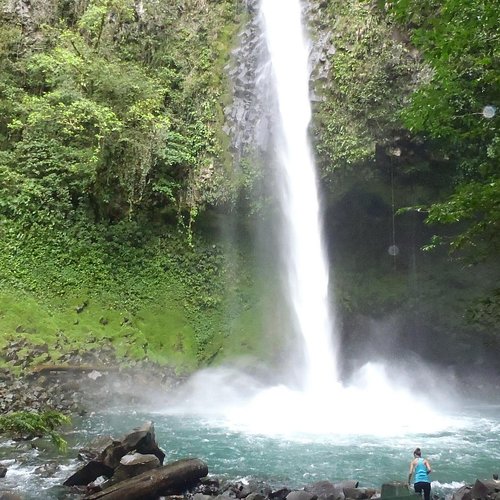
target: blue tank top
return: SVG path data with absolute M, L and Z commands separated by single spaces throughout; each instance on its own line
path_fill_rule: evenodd
M 423 458 L 419 458 L 417 463 L 415 467 L 415 477 L 414 481 L 415 483 L 420 482 L 430 482 L 428 475 L 427 468 L 424 463 L 424 459 Z

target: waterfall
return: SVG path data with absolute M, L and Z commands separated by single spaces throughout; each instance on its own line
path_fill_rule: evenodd
M 293 319 L 302 340 L 305 362 L 303 377 L 303 387 L 305 391 L 323 391 L 334 384 L 337 378 L 335 351 L 332 339 L 334 323 L 329 312 L 329 270 L 322 237 L 320 209 L 314 161 L 308 136 L 308 128 L 311 117 L 311 108 L 309 98 L 309 44 L 303 26 L 301 0 L 262 0 L 260 8 L 262 27 L 269 55 L 270 94 L 274 97 L 276 111 L 272 121 L 280 204 L 282 215 L 282 252 L 285 257 L 286 291 L 294 317 Z
M 424 370 L 392 367 L 390 375 L 382 365 L 373 361 L 358 367 L 349 380 L 340 382 L 337 370 L 337 349 L 335 317 L 329 310 L 334 298 L 329 299 L 329 268 L 322 235 L 322 222 L 316 174 L 308 133 L 311 111 L 309 96 L 309 46 L 302 18 L 301 0 L 260 0 L 258 15 L 258 28 L 253 18 L 250 34 L 261 32 L 263 37 L 249 44 L 256 52 L 241 52 L 253 58 L 244 68 L 235 68 L 233 75 L 244 85 L 239 90 L 239 103 L 228 116 L 232 117 L 228 131 L 246 129 L 236 143 L 246 149 L 252 139 L 256 142 L 256 150 L 264 152 L 272 146 L 273 154 L 269 151 L 263 156 L 269 160 L 269 168 L 276 173 L 276 196 L 279 200 L 282 260 L 285 273 L 284 290 L 293 318 L 285 321 L 300 339 L 301 357 L 304 361 L 299 374 L 301 384 L 299 388 L 292 384 L 272 385 L 253 375 L 252 370 L 241 370 L 236 366 L 221 366 L 198 371 L 170 400 L 168 411 L 174 413 L 198 414 L 210 419 L 212 425 L 225 427 L 248 433 L 291 437 L 339 435 L 404 435 L 417 432 L 431 432 L 449 427 L 449 422 L 434 411 L 427 395 L 407 388 L 415 386 L 416 372 L 420 387 L 433 388 L 433 377 Z M 253 92 L 249 86 L 249 75 L 255 78 Z

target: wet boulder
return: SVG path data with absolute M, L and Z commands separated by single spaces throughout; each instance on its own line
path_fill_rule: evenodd
M 268 495 L 268 497 L 272 500 L 284 500 L 291 492 L 291 490 L 287 488 L 279 488 L 281 489 L 271 491 Z
M 344 498 L 343 487 L 342 483 L 338 483 L 340 487 L 333 483 L 325 480 L 326 481 L 319 481 L 305 486 L 304 491 L 311 493 L 316 496 L 320 500 L 343 500 Z
M 408 483 L 400 482 L 391 482 L 382 484 L 381 491 L 381 498 L 389 498 L 404 497 L 417 496 L 413 492 L 409 487 Z M 422 495 L 418 495 L 419 499 Z
M 495 480 L 479 480 L 478 478 L 470 491 L 470 495 L 472 499 L 484 499 L 496 497 L 496 493 L 500 492 L 500 482 Z
M 111 477 L 113 475 L 114 469 L 96 460 L 92 460 L 79 469 L 67 479 L 63 483 L 64 486 L 83 486 L 91 483 L 101 476 Z
M 300 490 L 298 491 L 293 491 L 291 492 L 287 495 L 286 500 L 316 500 L 317 496 L 312 493 L 306 491 Z
M 12 492 L 0 492 L 0 500 L 22 500 L 22 497 Z
M 153 422 L 147 422 L 140 427 L 134 429 L 119 440 L 106 436 L 93 441 L 93 443 L 89 448 L 80 450 L 79 457 L 83 459 L 89 459 L 88 463 L 78 470 L 63 483 L 66 486 L 83 486 L 91 483 L 101 476 L 111 478 L 120 466 L 123 457 L 133 452 L 142 457 L 144 456 L 153 455 L 156 460 L 149 458 L 145 461 L 149 464 L 140 466 L 137 462 L 129 471 L 132 475 L 135 466 L 141 471 L 136 474 L 141 473 L 154 463 L 154 468 L 162 464 L 166 454 L 157 446 Z M 145 459 L 136 457 L 139 463 Z M 125 474 L 124 465 L 120 474 Z
M 129 452 L 135 449 L 138 453 L 145 454 L 154 454 L 162 465 L 166 454 L 157 446 L 153 422 L 148 421 L 140 427 L 135 429 L 121 439 L 122 446 Z
M 112 479 L 113 484 L 138 475 L 149 470 L 157 468 L 161 465 L 159 460 L 155 455 L 149 454 L 145 455 L 138 453 L 131 453 L 122 457 L 118 466 L 115 470 Z
M 376 494 L 376 490 L 372 489 L 364 488 L 357 488 L 345 487 L 343 490 L 346 499 L 355 500 L 365 500 L 369 499 Z
M 453 493 L 452 500 L 471 500 L 471 494 L 470 494 L 472 487 L 467 485 L 464 485 L 457 490 Z

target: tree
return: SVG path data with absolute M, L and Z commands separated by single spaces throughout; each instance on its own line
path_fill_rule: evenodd
M 427 139 L 442 159 L 454 165 L 454 175 L 451 180 L 452 190 L 447 199 L 429 206 L 427 220 L 431 224 L 456 224 L 456 232 L 447 240 L 440 238 L 433 241 L 448 242 L 452 251 L 471 249 L 474 260 L 489 258 L 497 254 L 500 244 L 500 180 L 498 168 L 500 157 L 499 115 L 496 111 L 500 81 L 498 8 L 494 1 L 436 0 L 396 0 L 382 2 L 388 12 L 409 31 L 412 43 L 418 48 L 431 70 L 431 78 L 413 94 L 410 104 L 401 114 L 410 131 Z

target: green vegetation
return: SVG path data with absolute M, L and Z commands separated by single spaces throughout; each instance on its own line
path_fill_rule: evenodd
M 225 332 L 223 323 L 225 264 L 219 242 L 208 241 L 194 234 L 192 225 L 204 203 L 226 201 L 234 189 L 221 158 L 222 95 L 226 90 L 223 71 L 238 24 L 238 11 L 233 1 L 219 2 L 209 8 L 205 2 L 141 3 L 141 9 L 130 0 L 98 0 L 71 5 L 60 2 L 36 8 L 21 20 L 2 3 L 0 38 L 0 291 L 3 300 L 0 306 L 1 346 L 23 337 L 29 346 L 48 344 L 51 350 L 42 356 L 45 362 L 56 362 L 63 353 L 111 344 L 120 356 L 172 364 L 184 372 L 211 358 L 220 349 Z M 10 360 L 15 369 L 41 360 Z
M 365 165 L 364 174 L 369 176 L 375 160 L 376 149 L 393 144 L 395 138 L 403 133 L 399 114 L 409 95 L 425 77 L 425 73 L 415 53 L 401 41 L 402 35 L 396 31 L 393 23 L 367 2 L 351 0 L 328 2 L 315 24 L 315 29 L 332 31 L 331 41 L 335 50 L 327 58 L 331 65 L 330 80 L 317 82 L 317 90 L 325 99 L 316 105 L 317 118 L 314 123 L 316 147 L 323 175 L 332 183 L 347 176 L 351 171 Z
M 39 413 L 24 411 L 0 415 L 0 434 L 5 434 L 13 437 L 26 439 L 36 437 L 48 436 L 60 452 L 65 452 L 67 448 L 67 443 L 62 437 L 57 429 L 71 422 L 70 418 L 59 412 L 51 410 Z
M 14 359 L 1 358 L 1 363 L 17 371 L 39 364 L 63 362 L 69 353 L 109 348 L 111 362 L 146 361 L 172 365 L 181 373 L 243 353 L 269 358 L 274 350 L 261 347 L 263 317 L 272 317 L 277 330 L 287 330 L 274 309 L 275 270 L 260 269 L 254 256 L 248 220 L 261 216 L 270 201 L 254 198 L 257 184 L 273 184 L 261 170 L 262 158 L 245 158 L 238 173 L 233 173 L 224 130 L 223 104 L 230 94 L 224 71 L 239 28 L 248 14 L 241 2 L 196 0 L 156 1 L 106 0 L 39 2 L 21 16 L 10 10 L 10 2 L 0 0 L 0 350 L 16 342 L 23 343 Z M 312 23 L 313 34 L 329 33 L 332 47 L 322 63 L 331 67 L 328 77 L 317 82 L 312 133 L 328 207 L 327 229 L 336 266 L 338 294 L 346 324 L 363 315 L 402 314 L 410 325 L 416 318 L 426 318 L 421 331 L 436 325 L 440 338 L 465 342 L 467 335 L 489 340 L 500 310 L 500 293 L 493 284 L 499 241 L 498 114 L 482 114 L 486 106 L 498 106 L 498 20 L 493 2 L 396 0 L 390 1 L 335 0 L 321 3 Z M 450 243 L 454 258 L 467 256 L 479 278 L 461 277 L 463 261 L 451 261 L 437 244 Z M 222 238 L 235 205 L 241 210 L 233 227 L 244 230 L 230 244 Z M 386 249 L 396 243 L 401 252 L 392 258 Z M 437 248 L 433 254 L 418 252 L 420 247 Z
M 422 53 L 423 59 L 432 67 L 432 75 L 429 82 L 419 88 L 402 114 L 404 122 L 411 132 L 422 135 L 431 141 L 434 153 L 453 166 L 453 191 L 447 200 L 434 203 L 429 207 L 428 223 L 450 224 L 463 223 L 448 241 L 453 251 L 472 246 L 475 260 L 498 254 L 500 247 L 500 182 L 498 175 L 498 166 L 500 159 L 500 136 L 498 130 L 500 118 L 497 112 L 500 77 L 498 66 L 500 33 L 497 4 L 493 1 L 477 2 L 466 2 L 447 0 L 443 2 L 400 0 L 386 2 L 387 11 L 409 31 L 411 41 Z

